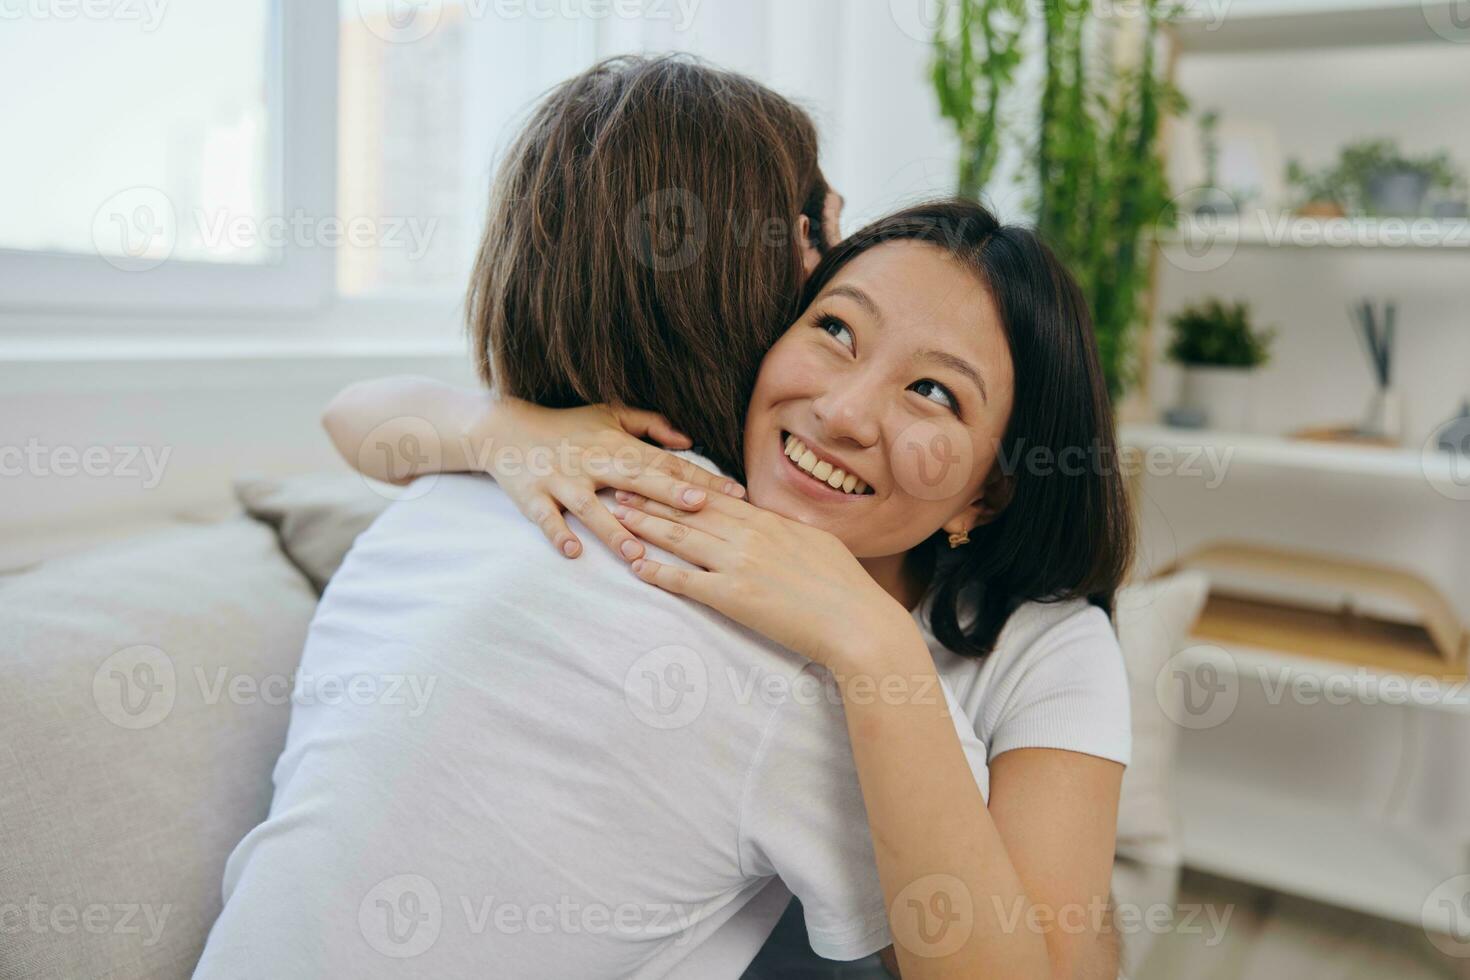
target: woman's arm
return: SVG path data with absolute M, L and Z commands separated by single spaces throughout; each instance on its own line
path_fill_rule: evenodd
M 943 699 L 857 697 L 853 685 L 866 678 L 864 691 L 898 680 L 893 690 L 921 691 L 937 679 L 929 652 L 911 623 L 850 652 L 849 666 L 834 671 L 842 688 L 849 735 L 863 792 L 902 977 L 1115 978 L 1118 954 L 1108 924 L 1108 893 L 1122 765 L 1109 760 L 1063 750 L 1017 748 L 992 760 L 989 808 L 975 784 Z
M 420 377 L 393 377 L 355 383 L 336 395 L 323 414 L 322 423 L 339 454 L 363 475 L 398 485 L 435 472 L 484 472 L 494 477 L 526 517 L 538 525 L 551 543 L 568 558 L 580 555 L 582 543 L 561 516 L 569 510 L 607 545 L 630 559 L 642 555 L 642 546 L 617 523 L 595 494 L 606 486 L 636 492 L 687 511 L 703 507 L 705 491 L 742 494 L 740 485 L 642 441 L 645 436 L 671 448 L 688 448 L 690 441 L 658 413 L 620 407 L 592 406 L 559 410 L 544 408 L 477 388 L 461 388 Z
M 1077 980 L 1116 975 L 1116 952 L 1104 936 L 1121 765 L 1068 750 L 1018 749 L 1000 754 L 992 763 L 990 806 L 977 786 L 940 689 L 932 657 L 908 611 L 881 589 L 836 537 L 733 500 L 718 498 L 700 513 L 686 514 L 620 493 L 617 514 L 638 535 L 699 566 L 690 570 L 644 559 L 633 564 L 636 575 L 661 588 L 696 599 L 829 668 L 839 685 L 901 972 L 909 980 L 958 977 Z
M 321 423 L 341 457 L 365 476 L 398 486 L 430 472 L 472 472 L 492 415 L 495 398 L 487 389 L 455 387 L 429 378 L 402 376 L 357 382 L 340 391 L 325 408 Z M 428 435 L 434 445 L 423 445 Z

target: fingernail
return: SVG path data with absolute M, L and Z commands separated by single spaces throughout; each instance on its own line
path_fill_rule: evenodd
M 696 505 L 702 502 L 705 498 L 705 493 L 701 490 L 694 488 L 687 488 L 682 493 L 682 500 L 687 504 Z
M 636 572 L 640 572 L 644 564 L 644 560 L 642 558 L 632 562 L 631 568 Z
M 625 504 L 631 502 L 631 494 L 622 490 L 617 490 L 615 493 L 615 499 L 620 502 Z
M 737 497 L 744 497 L 745 493 L 744 487 L 737 483 L 726 483 L 726 494 Z
M 570 539 L 563 542 L 561 548 L 562 552 L 568 557 L 575 557 L 579 549 L 576 541 Z
M 631 540 L 627 540 L 622 543 L 619 550 L 626 559 L 634 559 L 639 557 L 640 551 L 638 544 Z
M 629 513 L 628 509 L 623 506 L 615 506 L 612 510 L 613 515 L 621 520 L 626 519 Z

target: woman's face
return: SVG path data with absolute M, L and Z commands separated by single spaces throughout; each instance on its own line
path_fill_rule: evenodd
M 744 436 L 747 485 L 753 503 L 836 535 L 859 557 L 893 556 L 913 548 L 938 530 L 963 531 L 988 518 L 987 478 L 1011 413 L 1014 371 L 1001 322 L 987 290 L 975 276 L 939 247 L 912 241 L 896 241 L 871 248 L 846 264 L 763 359 L 746 419 Z

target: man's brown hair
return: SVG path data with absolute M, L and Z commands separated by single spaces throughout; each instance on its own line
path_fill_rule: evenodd
M 692 437 L 728 473 L 741 471 L 740 437 L 746 407 L 760 359 L 796 314 L 802 281 L 798 217 L 805 212 L 817 228 L 827 188 L 818 168 L 815 127 L 804 111 L 751 79 L 715 69 L 686 56 L 612 58 L 557 86 L 537 108 L 500 168 L 469 290 L 469 322 L 481 377 L 507 394 L 551 407 L 606 402 L 658 410 Z

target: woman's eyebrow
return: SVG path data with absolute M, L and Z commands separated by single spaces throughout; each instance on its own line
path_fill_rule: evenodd
M 844 296 L 856 302 L 861 306 L 881 324 L 883 320 L 883 315 L 874 301 L 867 293 L 855 286 L 841 284 L 830 287 L 824 291 L 824 295 L 833 296 Z
M 983 378 L 977 370 L 966 360 L 948 352 L 930 349 L 921 351 L 916 355 L 916 359 L 927 360 L 942 364 L 970 379 L 977 387 L 984 402 L 988 403 L 988 394 Z

